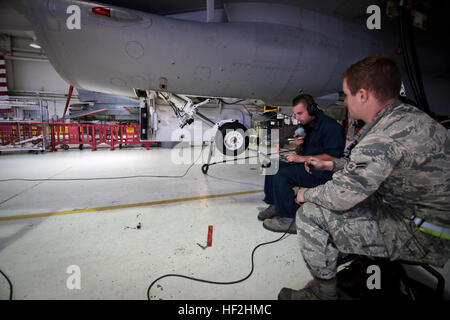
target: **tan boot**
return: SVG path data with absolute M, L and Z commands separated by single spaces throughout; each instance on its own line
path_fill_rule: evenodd
M 264 228 L 271 231 L 284 233 L 287 232 L 291 234 L 296 234 L 296 227 L 295 220 L 292 218 L 277 217 L 279 216 L 273 218 L 264 220 L 263 225 Z
M 295 290 L 287 288 L 282 288 L 278 296 L 278 300 L 338 300 L 337 288 L 336 287 L 337 283 L 335 278 L 328 280 L 324 280 L 315 278 L 315 279 L 310 281 L 304 288 L 299 290 Z
M 275 205 L 269 205 L 269 207 L 265 209 L 260 212 L 259 213 L 257 218 L 259 219 L 257 220 L 263 221 L 266 219 L 274 218 L 273 217 L 277 215 Z

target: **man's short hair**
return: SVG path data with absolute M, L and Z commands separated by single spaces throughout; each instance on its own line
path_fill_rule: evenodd
M 343 79 L 345 79 L 348 87 L 352 95 L 355 95 L 359 89 L 365 89 L 372 92 L 378 101 L 383 102 L 393 98 L 398 98 L 401 86 L 401 74 L 399 69 L 394 60 L 390 56 L 383 54 L 375 54 L 357 62 L 344 71 L 342 75 Z
M 311 95 L 307 94 L 299 94 L 293 99 L 292 104 L 293 107 L 300 103 L 301 102 L 305 103 L 306 106 L 313 104 L 316 104 L 313 97 Z

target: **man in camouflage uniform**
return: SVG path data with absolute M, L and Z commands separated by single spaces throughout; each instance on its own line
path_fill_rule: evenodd
M 302 256 L 314 278 L 303 290 L 283 288 L 278 295 L 279 299 L 337 299 L 336 279 L 338 253 L 356 254 L 426 263 L 441 267 L 450 259 L 450 138 L 446 129 L 420 110 L 397 100 L 401 84 L 401 73 L 392 58 L 384 55 L 374 55 L 357 62 L 343 73 L 343 87 L 350 116 L 366 123 L 357 136 L 356 143 L 348 156 L 330 162 L 311 158 L 305 166 L 309 165 L 308 170 L 334 170 L 333 179 L 322 185 L 311 189 L 301 188 L 297 195 L 297 201 L 304 204 L 297 211 L 296 221 Z

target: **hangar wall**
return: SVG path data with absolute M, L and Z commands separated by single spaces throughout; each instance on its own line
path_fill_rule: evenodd
M 10 96 L 23 96 L 25 97 L 34 96 L 38 93 L 48 101 L 48 110 L 50 119 L 56 119 L 56 117 L 62 117 L 64 109 L 69 86 L 57 73 L 41 49 L 33 49 L 28 45 L 34 40 L 24 37 L 15 37 L 13 36 L 8 39 L 1 39 L 5 42 L 9 43 L 9 52 L 5 54 L 7 78 L 7 85 Z M 77 93 L 75 89 L 71 102 L 77 101 L 76 97 Z

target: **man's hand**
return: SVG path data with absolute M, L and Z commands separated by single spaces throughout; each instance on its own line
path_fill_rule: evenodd
M 309 190 L 306 188 L 300 188 L 297 194 L 296 201 L 299 204 L 301 204 L 305 202 L 304 198 L 304 194 L 306 190 Z
M 306 161 L 308 157 L 306 156 L 301 156 L 294 153 L 290 153 L 285 155 L 286 160 L 289 162 L 304 163 Z
M 320 160 L 320 159 L 312 157 L 310 157 L 304 161 L 305 165 L 305 170 L 309 173 L 311 174 L 311 169 L 322 170 L 326 170 L 330 171 L 333 170 L 333 162 L 331 161 Z

